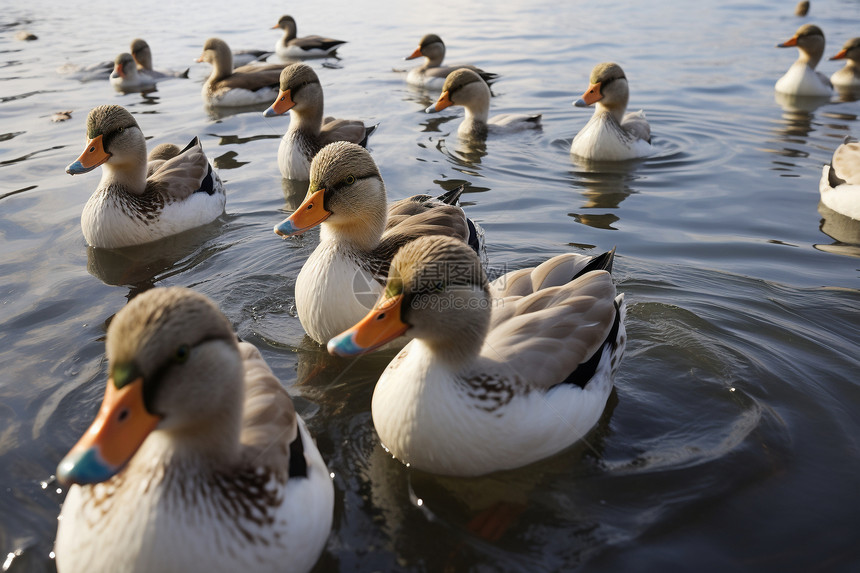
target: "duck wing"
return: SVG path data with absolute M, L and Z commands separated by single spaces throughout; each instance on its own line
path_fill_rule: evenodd
M 212 169 L 204 153 L 198 138 L 196 136 L 178 155 L 163 161 L 147 179 L 147 190 L 153 190 L 165 197 L 169 201 L 180 201 L 186 199 L 195 192 L 204 192 L 212 195 L 215 191 Z
M 622 120 L 621 127 L 628 133 L 634 137 L 651 143 L 651 134 L 650 125 L 645 116 L 644 111 L 640 110 L 641 111 L 627 113 Z

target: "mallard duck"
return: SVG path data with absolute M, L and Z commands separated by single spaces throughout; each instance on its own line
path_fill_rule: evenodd
M 601 161 L 620 161 L 644 157 L 652 154 L 654 150 L 651 144 L 651 133 L 650 126 L 643 111 L 625 113 L 629 98 L 629 88 L 627 79 L 621 67 L 615 63 L 600 63 L 592 69 L 589 86 L 581 98 L 572 103 L 577 107 L 585 107 L 596 104 L 594 114 L 584 127 L 577 134 L 572 141 L 570 153 L 586 159 Z
M 161 148 L 152 160 L 161 162 L 150 170 L 147 159 L 145 138 L 134 117 L 123 107 L 115 105 L 102 105 L 91 110 L 87 119 L 87 145 L 79 158 L 67 167 L 67 173 L 74 175 L 88 172 L 102 165 L 102 178 L 98 187 L 85 205 L 81 220 L 84 237 L 90 246 L 106 248 L 116 248 L 146 243 L 211 222 L 223 213 L 226 201 L 225 190 L 219 177 L 207 160 L 199 140 L 195 137 L 185 148 L 166 159 Z
M 860 52 L 860 36 L 847 41 L 839 52 L 829 59 L 833 60 L 846 59 L 845 66 L 833 73 L 830 78 L 833 85 L 838 88 L 849 88 L 853 89 L 860 88 Z
M 137 66 L 138 72 L 147 74 L 156 80 L 168 78 L 188 78 L 189 70 L 188 68 L 182 71 L 158 71 L 153 69 L 151 50 L 147 42 L 139 37 L 131 41 L 130 47 L 132 56 Z
M 426 108 L 426 113 L 433 113 L 454 105 L 462 106 L 465 110 L 465 118 L 458 128 L 459 136 L 471 139 L 483 139 L 490 133 L 504 133 L 520 131 L 527 129 L 536 129 L 541 127 L 541 114 L 531 115 L 510 113 L 500 114 L 488 119 L 490 102 L 490 91 L 488 86 L 474 71 L 467 69 L 458 69 L 451 73 L 446 79 L 437 102 Z
M 313 159 L 310 170 L 310 183 L 305 201 L 290 216 L 274 228 L 275 233 L 284 237 L 294 236 L 321 224 L 319 244 L 303 266 L 296 280 L 295 292 L 297 312 L 302 325 L 311 338 L 322 344 L 352 325 L 366 313 L 381 292 L 392 256 L 404 244 L 418 237 L 431 234 L 445 234 L 469 243 L 480 253 L 482 231 L 470 221 L 456 204 L 462 187 L 435 199 L 427 195 L 413 196 L 388 206 L 384 182 L 370 153 L 359 145 L 347 142 L 335 142 L 326 146 Z
M 824 74 L 814 70 L 824 54 L 825 44 L 825 38 L 821 29 L 817 26 L 810 24 L 805 24 L 788 40 L 776 46 L 780 48 L 796 46 L 799 52 L 799 56 L 786 73 L 775 83 L 775 91 L 782 93 L 797 96 L 830 96 L 834 90 L 830 81 Z
M 498 78 L 497 74 L 485 71 L 475 66 L 468 64 L 462 64 L 442 66 L 442 62 L 446 51 L 444 43 L 437 34 L 426 34 L 419 42 L 418 46 L 411 54 L 403 59 L 410 60 L 423 56 L 425 60 L 422 65 L 409 71 L 407 75 L 407 82 L 412 85 L 432 89 L 441 89 L 450 73 L 459 69 L 470 69 L 479 75 L 483 81 L 489 84 Z
M 264 113 L 264 117 L 271 117 L 290 112 L 292 116 L 289 127 L 281 141 L 278 153 L 278 164 L 283 178 L 308 180 L 311 161 L 318 151 L 329 143 L 336 141 L 348 141 L 365 146 L 370 134 L 376 129 L 376 125 L 366 126 L 362 121 L 323 117 L 323 91 L 318 77 L 311 67 L 301 63 L 287 65 L 282 71 L 280 77 L 280 92 L 275 101 Z
M 284 387 L 252 344 L 238 341 L 228 320 L 208 298 L 187 288 L 154 288 L 134 298 L 109 324 L 106 343 L 109 376 L 105 397 L 94 423 L 58 465 L 57 478 L 68 490 L 59 519 L 55 550 L 58 570 L 66 573 L 104 571 L 308 571 L 316 562 L 328 538 L 332 522 L 334 494 L 331 478 L 316 446 Z
M 316 35 L 297 37 L 297 26 L 293 16 L 283 15 L 272 29 L 282 29 L 285 33 L 275 44 L 275 53 L 282 58 L 310 58 L 331 56 L 346 41 L 323 37 Z
M 212 65 L 212 72 L 202 88 L 202 95 L 206 105 L 229 107 L 248 106 L 271 102 L 278 95 L 279 77 L 284 64 L 262 64 L 245 66 L 234 69 L 232 52 L 226 42 L 218 38 L 210 38 L 205 41 L 202 54 L 196 62 L 206 62 Z
M 836 212 L 855 220 L 860 221 L 860 143 L 856 138 L 846 137 L 843 143 L 835 150 L 830 164 L 824 166 L 819 186 L 821 201 L 827 207 Z
M 158 79 L 148 73 L 138 70 L 137 65 L 131 54 L 127 53 L 121 53 L 116 57 L 113 71 L 109 77 L 109 82 L 117 91 L 124 92 L 137 92 L 155 90 Z
M 557 453 L 579 440 L 598 422 L 609 396 L 626 344 L 624 296 L 617 294 L 609 272 L 615 251 L 594 258 L 571 254 L 556 256 L 537 267 L 507 273 L 489 285 L 475 253 L 459 241 L 442 236 L 420 238 L 402 247 L 392 260 L 384 293 L 371 311 L 357 325 L 327 342 L 330 353 L 346 357 L 366 353 L 401 335 L 412 339 L 387 366 L 375 388 L 372 400 L 372 418 L 381 441 L 394 457 L 417 469 L 438 474 L 472 476 L 519 467 Z

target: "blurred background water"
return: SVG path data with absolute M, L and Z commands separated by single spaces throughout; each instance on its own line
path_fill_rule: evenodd
M 0 22 L 0 557 L 4 571 L 51 571 L 50 553 L 63 494 L 52 477 L 57 463 L 93 418 L 103 394 L 105 326 L 128 299 L 152 286 L 187 285 L 215 299 L 243 338 L 257 344 L 291 393 L 336 478 L 335 526 L 316 571 L 855 571 L 860 569 L 860 456 L 858 451 L 860 280 L 859 225 L 818 205 L 820 170 L 845 135 L 860 135 L 860 104 L 849 96 L 801 104 L 774 97 L 773 84 L 796 58 L 796 49 L 775 49 L 807 21 L 825 30 L 828 58 L 859 31 L 860 4 L 852 0 L 814 1 L 808 17 L 797 18 L 792 1 L 734 2 L 513 1 L 408 3 L 329 0 L 294 6 L 191 1 L 160 6 L 99 0 L 80 6 L 35 0 L 5 7 Z M 270 29 L 285 12 L 297 18 L 299 35 L 320 34 L 348 40 L 336 59 L 311 62 L 324 84 L 327 114 L 381 123 L 369 144 L 393 199 L 467 183 L 466 211 L 485 228 L 492 272 L 516 269 L 564 252 L 597 253 L 617 246 L 615 281 L 628 298 L 629 347 L 604 417 L 583 443 L 542 463 L 479 479 L 444 479 L 408 469 L 381 449 L 372 425 L 369 405 L 374 383 L 391 355 L 339 360 L 305 337 L 294 307 L 294 279 L 318 239 L 318 231 L 282 242 L 270 230 L 302 199 L 307 185 L 280 181 L 275 154 L 290 117 L 263 118 L 259 109 L 218 113 L 204 108 L 199 91 L 210 67 L 194 63 L 207 36 L 221 36 L 235 49 L 272 49 L 280 32 Z M 213 225 L 150 246 L 111 252 L 86 247 L 80 228 L 81 209 L 98 182 L 97 173 L 71 178 L 63 170 L 83 149 L 88 109 L 104 103 L 119 103 L 134 113 L 151 146 L 199 137 L 229 190 L 226 216 Z M 542 131 L 488 139 L 486 146 L 466 147 L 456 137 L 461 108 L 427 116 L 423 110 L 438 94 L 408 88 L 403 72 L 417 63 L 402 61 L 430 31 L 447 42 L 447 62 L 469 62 L 499 74 L 490 111 L 543 113 Z M 658 153 L 645 161 L 619 166 L 586 164 L 569 156 L 570 141 L 592 113 L 570 105 L 586 88 L 591 67 L 601 61 L 618 61 L 630 79 L 630 110 L 645 109 Z M 57 73 L 57 67 L 110 61 L 137 36 L 149 41 L 157 68 L 190 69 L 190 79 L 164 81 L 151 94 L 117 94 L 105 80 L 85 82 Z M 830 76 L 842 63 L 824 60 L 818 68 Z M 53 123 L 52 114 L 67 110 L 72 119 Z M 15 39 L 25 29 L 39 39 Z

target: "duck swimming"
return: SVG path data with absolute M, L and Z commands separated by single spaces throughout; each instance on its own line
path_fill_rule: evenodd
M 147 160 L 145 138 L 135 118 L 125 108 L 115 105 L 104 105 L 92 109 L 87 118 L 87 145 L 80 157 L 66 168 L 67 173 L 74 175 L 86 173 L 102 165 L 102 177 L 98 187 L 86 203 L 81 219 L 82 230 L 87 243 L 93 247 L 116 248 L 146 243 L 212 222 L 224 212 L 226 196 L 221 180 L 208 161 L 196 136 L 183 150 L 156 148 L 159 154 L 153 157 L 153 166 Z
M 855 89 L 860 88 L 860 36 L 847 41 L 839 52 L 829 59 L 834 60 L 846 59 L 845 66 L 833 73 L 830 78 L 833 85 L 838 88 L 842 88 Z
M 290 125 L 281 141 L 278 152 L 278 165 L 283 178 L 305 180 L 309 179 L 310 160 L 327 144 L 336 141 L 348 141 L 365 146 L 368 138 L 377 126 L 367 126 L 360 120 L 337 119 L 323 116 L 323 91 L 318 77 L 311 67 L 301 63 L 287 65 L 282 71 L 280 77 L 280 92 L 275 101 L 263 114 L 267 118 L 291 112 Z
M 253 345 L 238 341 L 229 321 L 209 299 L 187 288 L 154 288 L 137 296 L 111 320 L 107 333 L 108 382 L 103 401 L 95 421 L 58 465 L 57 478 L 68 490 L 59 518 L 55 547 L 57 569 L 63 573 L 93 572 L 270 571 L 306 572 L 314 566 L 328 539 L 333 518 L 334 490 L 328 469 L 285 388 Z
M 217 107 L 229 107 L 250 106 L 270 102 L 278 95 L 279 77 L 284 64 L 252 64 L 234 69 L 232 52 L 226 42 L 218 38 L 208 38 L 204 45 L 203 52 L 196 62 L 206 62 L 212 65 L 212 73 L 202 87 L 202 96 L 206 105 Z
M 799 28 L 791 38 L 776 46 L 782 48 L 796 46 L 799 53 L 798 58 L 789 69 L 775 84 L 775 91 L 782 93 L 797 96 L 832 96 L 833 88 L 831 82 L 825 75 L 814 70 L 824 54 L 825 44 L 825 38 L 821 29 L 817 26 L 810 24 L 805 24 Z
M 819 186 L 822 203 L 833 211 L 860 222 L 860 143 L 856 138 L 846 137 L 843 143 L 835 150 L 830 164 L 824 166 Z
M 436 474 L 474 476 L 519 467 L 560 452 L 582 438 L 596 424 L 603 412 L 626 345 L 624 296 L 616 293 L 610 274 L 614 251 L 595 258 L 571 254 L 554 257 L 535 268 L 517 270 L 489 283 L 474 252 L 461 242 L 444 236 L 428 236 L 404 245 L 392 259 L 385 290 L 373 309 L 358 324 L 328 342 L 329 353 L 348 357 L 366 353 L 401 335 L 412 339 L 388 365 L 376 385 L 372 400 L 372 418 L 381 441 L 392 455 L 411 467 Z
M 541 128 L 541 114 L 531 115 L 511 113 L 500 114 L 489 118 L 490 94 L 489 86 L 474 71 L 467 69 L 457 69 L 447 77 L 442 88 L 442 92 L 437 101 L 426 109 L 427 113 L 437 112 L 450 106 L 462 106 L 465 110 L 465 118 L 458 128 L 458 136 L 468 139 L 484 139 L 490 133 L 507 133 Z
M 448 75 L 457 69 L 470 69 L 479 75 L 483 81 L 489 84 L 498 79 L 498 74 L 487 72 L 475 66 L 468 64 L 461 64 L 442 66 L 446 50 L 445 45 L 441 38 L 435 34 L 427 34 L 420 39 L 419 44 L 412 54 L 403 59 L 410 60 L 423 56 L 425 60 L 422 65 L 409 71 L 407 75 L 407 83 L 419 87 L 431 89 L 441 89 Z
M 595 66 L 591 73 L 589 86 L 581 98 L 573 102 L 576 107 L 587 107 L 595 104 L 595 111 L 591 118 L 572 140 L 570 153 L 589 160 L 606 161 L 620 161 L 646 157 L 654 152 L 651 142 L 651 129 L 643 111 L 625 113 L 629 98 L 629 90 L 628 81 L 621 67 L 614 63 L 602 63 Z
M 368 151 L 359 145 L 347 142 L 335 142 L 326 146 L 313 159 L 310 170 L 310 183 L 305 201 L 289 217 L 275 227 L 275 233 L 284 237 L 295 236 L 320 224 L 319 244 L 302 267 L 295 284 L 296 307 L 302 326 L 311 338 L 322 344 L 352 325 L 367 313 L 382 290 L 391 258 L 402 245 L 424 235 L 443 234 L 467 243 L 478 252 L 482 252 L 482 231 L 470 220 L 456 203 L 463 189 L 459 188 L 436 198 L 426 195 L 413 196 L 388 205 L 385 186 L 377 166 Z
M 272 29 L 282 29 L 285 34 L 276 42 L 275 52 L 278 56 L 285 59 L 298 58 L 314 58 L 331 56 L 345 41 L 314 35 L 302 37 L 297 37 L 297 25 L 293 16 L 283 15 Z

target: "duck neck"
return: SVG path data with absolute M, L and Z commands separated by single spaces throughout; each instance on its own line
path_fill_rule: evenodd
M 282 37 L 281 42 L 283 46 L 287 46 L 290 41 L 296 38 L 297 34 L 297 27 L 295 23 L 291 22 L 287 22 L 284 27 L 284 33 Z
M 616 123 L 620 124 L 626 111 L 627 101 L 622 102 L 611 103 L 607 105 L 603 102 L 598 102 L 595 106 L 595 116 L 603 114 L 607 114 L 614 119 Z
M 232 53 L 228 51 L 222 51 L 217 54 L 212 63 L 213 69 L 209 79 L 210 82 L 218 81 L 232 75 L 234 67 Z
M 799 56 L 797 62 L 807 65 L 811 69 L 815 69 L 823 56 L 824 48 L 823 44 L 819 47 L 818 45 L 812 46 L 806 49 L 799 49 Z
M 303 106 L 300 110 L 298 106 L 292 109 L 289 130 L 292 131 L 298 131 L 309 134 L 316 138 L 320 135 L 322 127 L 324 112 L 322 94 L 319 94 L 318 105 Z
M 447 304 L 449 308 L 461 308 L 461 311 L 447 317 L 444 330 L 430 330 L 419 334 L 417 338 L 432 354 L 435 360 L 445 364 L 448 369 L 456 371 L 466 367 L 481 351 L 489 329 L 492 300 L 486 290 L 459 301 L 468 303 L 463 305 Z M 440 305 L 457 302 L 449 297 L 438 300 Z
M 136 142 L 136 147 L 124 153 L 122 157 L 112 156 L 107 162 L 102 165 L 102 176 L 100 187 L 120 187 L 135 195 L 141 195 L 146 191 L 147 168 L 147 162 L 145 142 L 141 136 L 140 142 Z
M 487 135 L 487 125 L 489 110 L 489 101 L 474 102 L 467 106 L 464 106 L 465 112 L 464 120 L 459 132 L 467 132 L 479 136 Z
M 353 250 L 364 252 L 370 252 L 378 246 L 386 226 L 387 218 L 387 208 L 384 204 L 379 208 L 370 208 L 360 216 L 351 217 L 343 222 L 336 222 L 326 221 L 321 225 L 320 242 L 331 242 L 344 245 Z

